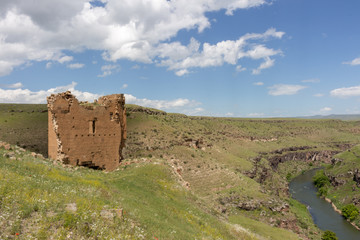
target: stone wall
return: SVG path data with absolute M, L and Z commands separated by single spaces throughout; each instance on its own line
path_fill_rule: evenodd
M 74 166 L 85 166 L 97 169 L 104 169 L 111 171 L 117 168 L 122 158 L 122 150 L 125 144 L 126 136 L 126 129 L 125 98 L 123 94 L 115 94 L 101 97 L 93 103 L 81 103 L 68 91 L 63 93 L 53 94 L 47 98 L 48 104 L 48 116 L 49 120 L 48 141 L 48 153 L 49 157 Z

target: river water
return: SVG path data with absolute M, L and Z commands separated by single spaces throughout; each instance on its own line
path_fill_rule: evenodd
M 360 232 L 342 217 L 339 213 L 335 212 L 330 203 L 327 202 L 323 199 L 317 196 L 317 190 L 312 181 L 313 176 L 318 169 L 314 169 L 306 172 L 295 178 L 291 181 L 289 186 L 290 192 L 293 198 L 306 205 L 312 217 L 314 222 L 320 229 L 324 230 L 329 230 L 335 232 L 339 240 L 360 240 Z

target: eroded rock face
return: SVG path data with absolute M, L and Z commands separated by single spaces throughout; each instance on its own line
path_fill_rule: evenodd
M 355 169 L 353 175 L 353 181 L 355 181 L 358 187 L 359 185 L 360 187 L 360 173 L 359 169 Z
M 332 158 L 335 154 L 339 153 L 339 151 L 323 150 L 325 151 L 316 151 L 296 152 L 292 152 L 280 155 L 276 155 L 269 158 L 268 159 L 272 168 L 277 170 L 278 165 L 281 163 L 288 161 L 295 160 L 299 160 L 307 162 L 321 161 L 326 163 L 330 163 Z
M 48 152 L 50 158 L 58 160 L 65 164 L 69 164 L 75 166 L 84 166 L 112 171 L 118 166 L 122 158 L 122 150 L 125 144 L 126 136 L 126 129 L 125 98 L 123 94 L 115 94 L 101 97 L 93 103 L 80 104 L 76 98 L 68 91 L 66 92 L 52 95 L 48 97 L 48 122 L 49 126 L 48 139 L 49 139 Z

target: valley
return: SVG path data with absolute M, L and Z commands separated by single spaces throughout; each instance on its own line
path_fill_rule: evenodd
M 82 167 L 69 167 L 45 158 L 38 158 L 33 152 L 47 156 L 47 118 L 46 105 L 0 104 L 0 140 L 11 144 L 10 149 L 1 148 L 0 159 L 0 174 L 2 181 L 0 185 L 0 194 L 2 214 L 1 222 L 3 239 L 18 233 L 26 237 L 40 238 L 45 232 L 56 238 L 65 238 L 70 231 L 73 238 L 94 238 L 108 239 L 119 237 L 126 239 L 320 239 L 323 231 L 314 224 L 306 207 L 291 198 L 288 185 L 292 179 L 303 172 L 318 167 L 325 167 L 325 172 L 331 180 L 326 196 L 340 208 L 351 201 L 360 209 L 357 178 L 360 165 L 358 150 L 360 142 L 360 122 L 328 119 L 254 119 L 195 117 L 165 112 L 133 105 L 127 105 L 127 137 L 123 163 L 115 172 L 96 171 Z M 359 217 L 353 222 L 359 225 Z M 37 227 L 31 230 L 35 222 Z

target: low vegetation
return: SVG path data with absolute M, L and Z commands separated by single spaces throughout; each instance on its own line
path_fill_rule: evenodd
M 319 170 L 315 175 L 313 179 L 314 184 L 318 189 L 320 197 L 321 196 L 326 196 L 327 194 L 328 188 L 330 185 L 330 181 L 328 177 L 324 174 L 324 170 Z
M 349 204 L 345 206 L 341 209 L 341 211 L 344 217 L 350 221 L 352 221 L 358 217 L 359 215 L 359 210 L 357 208 L 354 204 Z
M 335 120 L 273 119 L 248 119 L 193 117 L 130 105 L 127 112 L 127 143 L 124 153 L 125 159 L 118 171 L 109 173 L 82 168 L 77 169 L 55 164 L 50 160 L 31 156 L 32 151 L 46 155 L 47 143 L 47 114 L 45 105 L 22 105 L 0 104 L 0 140 L 12 143 L 12 150 L 0 149 L 0 208 L 0 230 L 1 238 L 13 238 L 17 233 L 24 238 L 65 238 L 71 233 L 71 238 L 108 239 L 114 238 L 129 239 L 321 239 L 322 233 L 314 224 L 305 206 L 290 198 L 288 191 L 288 182 L 303 171 L 317 167 L 326 167 L 317 182 L 327 189 L 327 194 L 341 209 L 340 194 L 334 192 L 330 171 L 355 171 L 353 166 L 346 168 L 337 162 L 330 168 L 334 154 L 339 159 L 344 156 L 357 164 L 356 154 L 360 154 L 355 146 L 350 152 L 340 153 L 360 143 L 360 122 Z M 352 191 L 354 182 L 345 191 Z M 346 199 L 347 205 L 352 200 Z
M 335 233 L 331 231 L 328 230 L 324 232 L 322 236 L 321 240 L 338 240 L 338 238 L 337 238 Z
M 240 238 L 251 239 L 251 233 L 237 229 L 204 211 L 201 200 L 183 189 L 175 180 L 165 163 L 160 161 L 155 164 L 145 163 L 120 168 L 119 171 L 109 173 L 83 168 L 77 169 L 54 164 L 53 162 L 31 154 L 13 145 L 11 150 L 0 149 L 0 239 L 10 239 L 18 236 L 24 239 L 154 239 L 191 239 L 195 237 L 202 239 L 235 239 Z
M 326 197 L 334 203 L 337 208 L 341 210 L 343 216 L 354 224 L 358 227 L 360 227 L 360 219 L 359 215 L 360 205 L 360 175 L 359 171 L 360 167 L 360 144 L 353 147 L 334 156 L 331 163 L 324 169 L 323 173 L 329 181 L 326 185 Z

